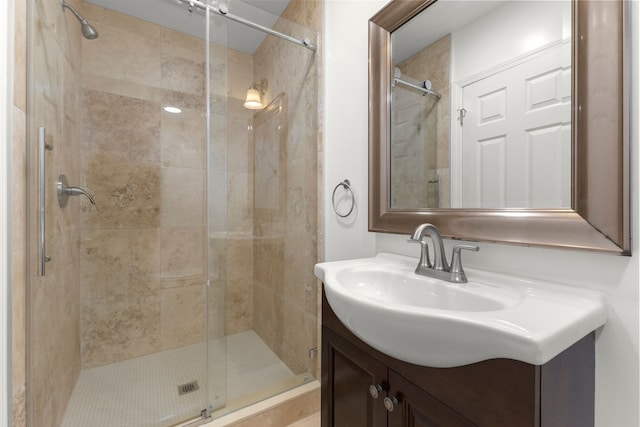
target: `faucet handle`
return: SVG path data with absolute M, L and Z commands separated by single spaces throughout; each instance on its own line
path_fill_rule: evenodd
M 456 245 L 453 249 L 451 265 L 450 270 L 452 281 L 458 283 L 466 283 L 467 281 L 466 275 L 463 269 L 461 258 L 461 250 L 479 251 L 479 247 L 470 245 Z

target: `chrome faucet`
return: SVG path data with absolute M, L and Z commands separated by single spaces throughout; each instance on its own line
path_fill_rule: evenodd
M 478 251 L 480 247 L 467 245 L 458 245 L 454 247 L 452 254 L 452 260 L 451 265 L 448 264 L 444 248 L 444 243 L 440 231 L 432 224 L 426 223 L 418 226 L 411 236 L 408 242 L 415 242 L 421 244 L 421 253 L 420 260 L 416 269 L 415 273 L 420 275 L 432 277 L 456 283 L 466 283 L 467 279 L 462 266 L 461 257 L 461 250 L 467 250 Z M 434 250 L 434 261 L 431 263 L 428 243 L 424 241 L 424 236 L 429 236 L 433 242 Z

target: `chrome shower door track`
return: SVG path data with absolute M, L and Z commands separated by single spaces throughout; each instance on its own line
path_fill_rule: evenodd
M 229 13 L 227 7 L 223 5 L 219 7 L 209 5 L 197 0 L 179 0 L 183 3 L 187 4 L 190 12 L 195 7 L 202 10 L 208 9 L 219 15 L 223 16 L 231 20 L 280 38 L 294 43 L 314 51 L 318 48 L 307 38 L 299 39 L 277 31 Z

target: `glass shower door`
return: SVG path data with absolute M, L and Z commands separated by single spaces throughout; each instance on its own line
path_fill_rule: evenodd
M 208 384 L 207 404 L 207 414 L 224 407 L 227 400 L 227 341 L 225 328 L 227 279 L 227 239 L 228 235 L 227 214 L 227 57 L 226 39 L 228 31 L 226 21 L 207 9 L 201 12 L 206 18 L 206 87 L 207 109 L 207 148 L 206 152 L 207 166 L 206 184 L 207 204 L 206 214 L 207 264 L 207 377 Z
M 220 31 L 212 24 L 214 38 L 210 39 L 210 116 L 211 124 L 209 160 L 213 167 L 208 181 L 212 223 L 209 236 L 213 269 L 209 305 L 211 320 L 209 342 L 227 346 L 227 377 L 226 406 L 213 410 L 212 417 L 216 418 L 312 380 L 316 372 L 317 321 L 316 284 L 312 266 L 317 259 L 316 195 L 317 147 L 317 59 L 314 51 L 281 38 L 236 23 L 221 16 Z M 274 30 L 316 43 L 316 33 L 290 21 L 284 16 L 271 16 Z M 258 31 L 261 38 L 254 49 L 241 50 L 234 43 L 233 31 Z M 260 94 L 262 108 L 244 102 L 252 92 Z M 229 14 L 240 15 L 242 1 L 229 4 Z M 224 25 L 229 27 L 229 43 L 224 39 Z M 215 286 L 214 278 L 219 278 L 220 286 Z M 287 16 L 299 10 L 292 7 Z M 211 23 L 218 25 L 215 14 Z M 216 352 L 211 350 L 209 357 L 213 358 Z
M 438 167 L 438 98 L 413 87 L 408 87 L 396 82 L 392 91 L 393 114 L 391 134 L 390 153 L 390 169 L 391 173 L 390 204 L 393 208 L 402 209 L 414 205 L 424 208 L 435 208 L 440 206 Z M 406 79 L 411 79 L 407 76 L 402 77 Z M 410 82 L 418 80 L 412 78 Z
M 29 19 L 29 194 L 35 204 L 29 206 L 29 232 L 28 335 L 28 425 L 80 426 L 103 425 L 166 427 L 199 417 L 202 411 L 225 400 L 226 373 L 224 341 L 211 341 L 224 326 L 224 314 L 225 255 L 209 249 L 212 223 L 225 228 L 224 208 L 216 207 L 216 172 L 207 158 L 210 148 L 208 81 L 204 17 L 193 15 L 193 27 L 201 26 L 201 36 L 189 35 L 110 9 L 108 0 L 102 6 L 80 1 L 69 2 L 99 31 L 97 39 L 84 39 L 75 16 L 56 1 L 29 0 Z M 46 275 L 36 274 L 38 224 L 36 220 L 37 168 L 37 130 L 41 126 L 52 149 L 43 153 L 46 170 L 44 180 L 47 254 Z M 85 197 L 70 197 L 65 207 L 58 204 L 55 184 L 64 173 L 70 185 L 82 187 L 94 194 L 95 206 Z M 223 381 L 208 381 L 210 375 Z

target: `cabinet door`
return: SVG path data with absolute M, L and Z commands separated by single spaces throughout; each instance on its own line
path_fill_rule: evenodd
M 403 377 L 390 370 L 388 376 L 390 389 L 389 393 L 389 399 L 397 399 L 397 404 L 388 415 L 388 427 L 471 427 L 476 425 L 468 420 Z
M 384 389 L 386 388 L 386 367 L 365 353 L 350 344 L 327 329 L 323 327 L 322 360 L 322 427 L 385 427 L 387 423 L 387 416 L 383 401 L 386 393 L 381 391 L 377 399 L 371 396 L 369 387 L 379 385 Z

